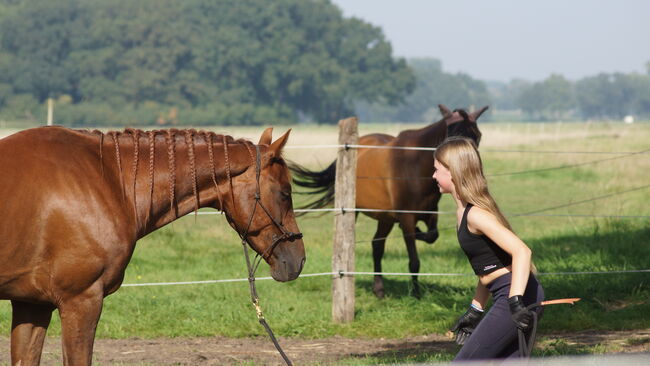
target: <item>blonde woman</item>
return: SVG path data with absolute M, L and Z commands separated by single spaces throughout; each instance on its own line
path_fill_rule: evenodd
M 531 251 L 526 244 L 513 233 L 509 224 L 490 195 L 483 172 L 481 158 L 472 140 L 461 138 L 449 138 L 438 147 L 434 155 L 435 170 L 433 177 L 437 182 L 441 193 L 450 193 L 457 204 L 457 234 L 460 245 L 467 256 L 478 279 L 474 297 L 467 312 L 460 317 L 451 329 L 455 334 L 455 342 L 463 346 L 454 360 L 502 358 L 516 357 L 518 353 L 517 327 L 527 331 L 532 325 L 532 312 L 526 306 L 543 300 L 544 292 L 532 273 Z M 485 307 L 491 294 L 494 304 L 486 314 Z M 541 317 L 541 306 L 538 311 Z

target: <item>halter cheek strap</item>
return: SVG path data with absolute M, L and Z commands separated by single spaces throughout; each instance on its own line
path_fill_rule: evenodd
M 248 236 L 258 204 L 262 209 L 266 215 L 276 227 L 280 230 L 281 234 L 280 235 L 274 234 L 272 238 L 272 243 L 260 256 L 261 258 L 266 259 L 271 256 L 276 246 L 283 241 L 292 241 L 303 237 L 302 232 L 294 233 L 286 229 L 282 223 L 273 217 L 270 211 L 263 203 L 261 199 L 260 181 L 261 167 L 261 157 L 259 145 L 255 145 L 255 162 L 256 166 L 255 170 L 256 178 L 256 189 L 254 197 L 255 203 L 247 224 L 245 231 L 240 236 L 242 239 L 243 243 L 248 243 Z M 256 268 L 259 263 L 254 267 Z

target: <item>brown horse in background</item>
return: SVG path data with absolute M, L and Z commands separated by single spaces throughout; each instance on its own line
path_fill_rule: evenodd
M 432 177 L 433 171 L 433 159 L 431 151 L 388 149 L 374 149 L 360 148 L 358 152 L 356 190 L 356 207 L 368 209 L 422 211 L 437 211 L 441 195 Z M 435 147 L 449 136 L 465 136 L 474 140 L 478 145 L 481 135 L 476 121 L 488 106 L 471 113 L 460 110 L 451 111 L 443 105 L 438 105 L 443 118 L 439 121 L 420 129 L 403 131 L 396 137 L 385 134 L 371 134 L 360 137 L 359 144 L 392 147 L 398 146 L 419 147 Z M 437 226 L 438 214 L 425 213 L 373 212 L 362 212 L 379 222 L 372 242 L 373 250 L 374 272 L 382 272 L 381 262 L 384 252 L 386 238 L 396 222 L 401 227 L 409 258 L 409 273 L 419 273 L 420 263 L 415 244 L 417 239 L 432 243 L 439 237 Z M 319 199 L 304 206 L 306 208 L 321 208 L 333 202 L 336 161 L 321 171 L 312 171 L 293 163 L 290 168 L 294 174 L 294 183 L 299 186 L 309 188 L 308 194 L 320 195 Z M 374 280 L 373 291 L 377 297 L 381 298 L 385 295 L 382 275 L 375 275 Z M 413 286 L 412 294 L 420 298 L 420 291 L 416 275 L 412 277 Z M 429 229 L 426 233 L 417 228 L 418 221 L 424 221 Z
M 11 335 L 11 364 L 25 366 L 39 364 L 45 335 L 54 309 L 58 308 L 61 320 L 64 365 L 90 365 L 94 338 L 104 298 L 120 287 L 137 240 L 149 233 L 201 207 L 212 207 L 224 212 L 229 223 L 270 266 L 273 278 L 278 281 L 289 281 L 298 277 L 304 265 L 305 250 L 293 213 L 289 170 L 280 155 L 290 132 L 272 142 L 270 129 L 265 130 L 257 146 L 248 141 L 196 130 L 125 131 L 104 133 L 71 130 L 59 127 L 45 127 L 22 131 L 0 140 L 0 219 L 0 299 L 11 300 L 13 313 Z

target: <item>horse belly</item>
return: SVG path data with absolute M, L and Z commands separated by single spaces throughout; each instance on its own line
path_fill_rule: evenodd
M 386 150 L 360 149 L 357 168 L 356 193 L 356 207 L 361 208 L 380 210 L 391 210 L 393 208 L 392 175 Z M 370 217 L 379 220 L 386 220 L 394 218 L 394 214 L 385 212 L 363 212 Z

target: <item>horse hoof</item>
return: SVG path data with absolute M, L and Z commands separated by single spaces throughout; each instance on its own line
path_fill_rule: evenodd
M 383 299 L 385 295 L 384 290 L 382 289 L 373 289 L 373 292 L 378 299 Z
M 427 233 L 426 237 L 424 241 L 428 243 L 428 244 L 432 244 L 439 238 L 439 234 L 438 230 L 437 230 Z
M 419 289 L 420 288 L 413 288 L 411 291 L 411 296 L 419 300 L 421 299 L 421 293 Z

